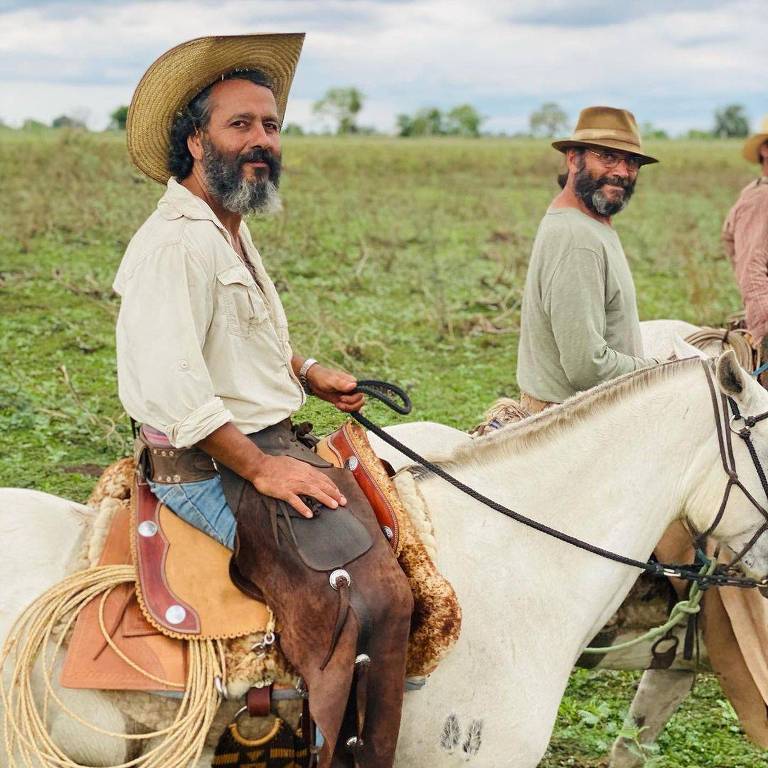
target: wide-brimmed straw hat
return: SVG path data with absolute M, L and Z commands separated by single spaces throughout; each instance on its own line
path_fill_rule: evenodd
M 147 176 L 162 183 L 167 182 L 171 175 L 168 165 L 171 126 L 175 118 L 197 94 L 223 76 L 239 70 L 260 70 L 271 78 L 280 121 L 284 118 L 288 95 L 305 37 L 304 33 L 288 33 L 206 37 L 194 39 L 176 46 L 159 57 L 144 74 L 135 91 L 129 109 L 126 126 L 128 151 L 133 162 Z
M 761 132 L 752 135 L 747 138 L 744 144 L 742 152 L 743 157 L 750 162 L 759 164 L 762 162 L 760 156 L 759 149 L 768 139 L 768 115 L 763 120 L 761 127 Z
M 643 153 L 640 133 L 634 115 L 627 110 L 601 106 L 584 108 L 579 116 L 576 128 L 570 138 L 553 142 L 551 146 L 562 152 L 574 147 L 598 147 L 618 150 L 630 153 L 640 158 L 641 164 L 657 163 L 657 159 Z

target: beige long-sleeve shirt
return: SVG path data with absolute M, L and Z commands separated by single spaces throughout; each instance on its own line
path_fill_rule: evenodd
M 633 279 L 618 235 L 613 228 L 594 219 L 574 208 L 549 208 L 541 223 L 533 247 L 523 298 L 517 372 L 520 390 L 545 402 L 560 402 L 577 393 L 625 373 L 657 363 L 656 359 L 644 358 Z
M 723 228 L 722 237 L 726 252 L 732 263 L 746 313 L 747 328 L 757 342 L 768 334 L 768 176 L 750 183 L 741 193 L 737 201 L 729 213 Z
M 291 367 L 292 353 L 284 308 L 243 222 L 238 236 L 258 277 L 257 283 L 233 247 L 228 233 L 207 204 L 172 178 L 156 209 L 130 241 L 112 287 L 122 297 L 116 332 L 119 397 L 129 415 L 164 432 L 177 448 L 193 445 L 227 422 L 232 422 L 246 435 L 277 423 L 295 412 L 304 403 L 304 393 Z

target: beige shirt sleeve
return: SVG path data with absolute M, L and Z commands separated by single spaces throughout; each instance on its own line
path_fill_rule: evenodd
M 219 397 L 215 396 L 212 381 L 202 352 L 213 313 L 212 282 L 215 278 L 201 256 L 182 243 L 173 243 L 149 253 L 122 285 L 122 301 L 117 326 L 117 351 L 119 394 L 127 412 L 135 418 L 164 432 L 175 447 L 190 447 L 233 418 Z

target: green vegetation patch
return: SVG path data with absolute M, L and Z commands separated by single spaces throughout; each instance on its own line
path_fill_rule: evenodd
M 284 212 L 278 219 L 250 222 L 255 242 L 284 299 L 296 349 L 366 377 L 390 379 L 410 389 L 414 403 L 413 420 L 435 420 L 464 429 L 474 425 L 497 396 L 517 394 L 515 374 L 520 302 L 528 255 L 541 216 L 555 191 L 560 156 L 543 141 L 292 137 L 284 140 Z M 0 175 L 4 187 L 0 229 L 0 485 L 34 488 L 85 501 L 100 469 L 130 451 L 130 428 L 116 395 L 114 324 L 119 305 L 110 284 L 129 239 L 154 207 L 163 189 L 130 168 L 121 135 L 61 131 L 0 134 Z M 664 162 L 642 170 L 634 200 L 615 221 L 634 271 L 642 319 L 675 318 L 715 325 L 740 306 L 729 265 L 720 253 L 719 232 L 724 215 L 751 174 L 735 143 L 674 141 L 647 147 Z M 633 689 L 631 675 L 574 673 L 545 766 L 596 766 L 618 731 Z M 765 764 L 763 754 L 747 745 L 714 679 L 705 679 L 663 736 L 661 765 L 673 768 L 735 768 Z M 340 423 L 342 416 L 316 401 L 302 411 L 322 433 Z M 397 420 L 392 413 L 373 406 L 370 412 L 383 424 Z

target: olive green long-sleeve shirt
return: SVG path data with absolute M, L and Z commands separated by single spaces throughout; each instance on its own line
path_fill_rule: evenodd
M 657 363 L 655 359 L 643 357 L 642 344 L 633 278 L 618 236 L 613 228 L 594 219 L 574 208 L 549 208 L 541 223 L 533 247 L 523 298 L 517 373 L 520 390 L 543 401 L 560 402 L 577 393 L 628 372 Z

